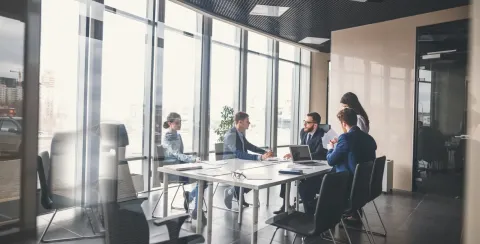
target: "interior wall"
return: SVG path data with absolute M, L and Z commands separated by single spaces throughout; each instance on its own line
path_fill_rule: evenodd
M 480 164 L 477 162 L 480 157 L 480 69 L 472 67 L 480 67 L 480 1 L 472 1 L 470 35 L 470 68 L 469 80 L 468 95 L 468 134 L 472 138 L 467 141 L 466 180 L 466 203 L 464 223 L 465 236 L 464 241 L 465 244 L 475 244 L 479 242 L 480 238 L 480 232 L 478 231 L 480 224 L 480 193 L 479 187 L 480 183 L 480 177 L 478 177 L 480 170 Z
M 455 8 L 424 14 L 358 27 L 332 32 L 330 84 L 329 82 L 329 104 L 328 113 L 330 118 L 334 119 L 339 107 L 339 99 L 345 92 L 352 92 L 356 93 L 370 118 L 370 133 L 375 139 L 378 145 L 377 156 L 386 155 L 388 159 L 394 160 L 394 188 L 408 191 L 412 191 L 412 184 L 414 120 L 415 75 L 416 27 L 469 18 L 469 6 Z M 338 123 L 330 122 L 336 131 L 340 131 Z
M 312 54 L 311 59 L 311 71 L 310 94 L 310 111 L 319 113 L 322 119 L 322 123 L 327 123 L 327 96 L 328 72 L 328 62 L 330 59 L 330 54 L 326 53 L 317 52 Z

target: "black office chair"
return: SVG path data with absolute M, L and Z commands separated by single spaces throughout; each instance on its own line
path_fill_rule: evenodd
M 270 244 L 279 228 L 296 233 L 293 243 L 295 241 L 298 235 L 302 236 L 302 244 L 306 237 L 314 236 L 318 236 L 322 233 L 328 230 L 334 243 L 336 243 L 331 230 L 342 220 L 341 218 L 346 206 L 345 195 L 346 197 L 349 181 L 349 172 L 342 172 L 340 173 L 328 173 L 323 179 L 319 194 L 315 214 L 312 216 L 302 212 L 295 211 L 287 213 L 282 213 L 267 220 L 266 223 L 277 227 L 270 242 Z M 350 238 L 347 231 L 347 236 L 350 242 Z
M 46 173 L 50 171 L 50 158 L 49 153 L 45 151 L 41 153 L 37 158 L 37 173 L 39 178 L 41 191 L 41 204 L 44 209 L 50 210 L 54 210 L 53 214 L 48 224 L 42 234 L 40 238 L 40 243 L 48 243 L 70 241 L 98 238 L 104 236 L 100 232 L 93 235 L 83 236 L 68 238 L 61 238 L 57 239 L 43 240 L 50 227 L 59 209 L 71 207 L 74 205 L 71 200 L 58 195 L 53 195 L 51 186 L 49 186 L 50 178 L 48 173 Z
M 115 202 L 110 202 L 102 201 L 102 207 L 106 232 L 106 238 L 108 238 L 108 243 L 148 244 L 150 243 L 150 231 L 149 222 L 145 217 L 144 212 L 132 211 Z M 155 243 L 158 244 L 184 244 L 203 243 L 205 240 L 203 236 L 199 234 L 192 234 L 180 235 L 181 226 L 189 216 L 188 214 L 182 214 L 165 217 L 165 218 L 151 220 L 155 226 L 167 226 L 168 238 Z M 103 180 L 99 184 L 107 184 L 111 183 L 118 184 L 113 181 Z M 101 189 L 109 189 L 105 187 L 101 187 Z M 101 194 L 109 194 L 103 192 Z
M 348 208 L 346 213 L 352 213 L 356 212 L 360 217 L 361 223 L 365 230 L 370 243 L 375 243 L 375 241 L 369 227 L 368 220 L 364 221 L 362 216 L 366 216 L 362 208 L 370 201 L 370 186 L 371 178 L 373 167 L 373 162 L 366 162 L 357 164 L 353 180 L 350 196 L 348 203 Z
M 372 232 L 374 234 L 386 237 L 387 233 L 387 231 L 384 224 L 374 200 L 379 196 L 381 195 L 382 191 L 383 178 L 386 161 L 386 157 L 382 155 L 382 157 L 377 158 L 374 163 L 373 168 L 370 185 L 370 202 L 372 202 L 375 208 L 381 223 L 384 230 L 384 234 L 380 233 Z

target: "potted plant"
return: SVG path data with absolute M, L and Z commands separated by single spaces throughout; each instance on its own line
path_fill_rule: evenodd
M 228 106 L 224 106 L 222 111 L 221 114 L 221 120 L 220 124 L 214 131 L 218 137 L 217 142 L 222 144 L 224 140 L 224 136 L 226 132 L 231 129 L 234 123 L 234 110 L 233 108 Z

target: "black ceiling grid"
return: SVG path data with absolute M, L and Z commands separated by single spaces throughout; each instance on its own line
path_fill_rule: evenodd
M 182 0 L 180 1 L 200 9 L 214 16 L 218 16 L 266 33 L 296 42 L 300 41 L 306 37 L 330 38 L 332 31 L 370 24 L 451 8 L 468 5 L 470 0 L 385 0 L 381 2 L 359 2 L 348 0 Z M 279 17 L 254 16 L 249 14 L 256 4 L 288 7 L 291 8 Z M 330 52 L 330 41 L 322 45 L 308 45 L 323 52 Z

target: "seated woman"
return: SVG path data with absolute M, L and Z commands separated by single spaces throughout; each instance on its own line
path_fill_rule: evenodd
M 181 116 L 177 113 L 173 112 L 168 115 L 166 120 L 163 125 L 164 128 L 167 129 L 162 139 L 162 145 L 165 150 L 165 161 L 168 163 L 172 161 L 176 163 L 187 163 L 200 162 L 200 159 L 194 156 L 184 154 L 184 147 L 181 135 L 177 132 L 181 129 Z M 197 204 L 198 186 L 196 186 L 190 194 L 187 190 L 184 195 L 184 206 L 186 211 L 188 211 L 188 206 L 191 201 L 195 198 L 195 205 L 194 209 L 191 214 L 192 218 L 196 220 L 197 214 Z M 180 182 L 188 182 L 188 178 L 184 177 L 180 177 Z M 203 214 L 204 223 L 206 223 L 206 219 Z

